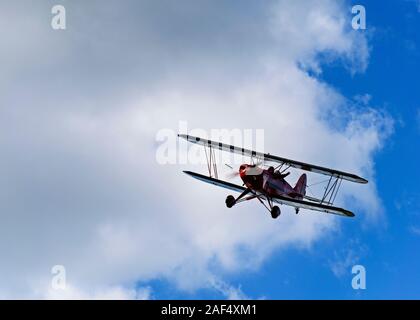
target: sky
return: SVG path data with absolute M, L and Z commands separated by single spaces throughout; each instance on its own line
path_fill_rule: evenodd
M 420 3 L 414 0 L 364 1 L 208 1 L 95 1 L 67 0 L 0 2 L 0 152 L 0 298 L 173 299 L 420 299 L 420 205 L 419 175 L 420 93 L 418 88 Z M 209 134 L 212 129 L 263 129 L 265 152 L 351 172 L 369 179 L 368 185 L 344 184 L 336 204 L 354 211 L 357 217 L 350 219 L 305 211 L 296 216 L 291 208 L 282 207 L 282 215 L 275 221 L 256 201 L 226 209 L 224 201 L 228 191 L 198 182 L 183 174 L 182 170 L 205 172 L 203 166 L 192 163 L 161 164 L 156 158 L 162 143 L 158 138 L 160 132 L 178 133 L 180 123 L 187 123 L 189 132 Z M 352 30 L 352 5 L 361 4 L 366 8 L 366 30 Z M 53 30 L 51 8 L 59 3 L 66 8 L 66 30 Z M 366 289 L 352 288 L 352 266 L 361 265 L 366 269 Z M 58 264 L 65 268 L 65 289 L 52 287 L 52 268 Z M 319 182 L 319 177 L 308 175 L 309 182 Z M 298 173 L 294 171 L 289 178 L 292 184 Z M 229 171 L 225 166 L 221 176 L 226 177 Z

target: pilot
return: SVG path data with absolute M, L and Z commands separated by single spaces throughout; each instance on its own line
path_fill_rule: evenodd
M 278 171 L 280 170 L 274 170 L 274 169 L 271 165 L 267 170 L 269 174 L 273 176 L 276 179 L 283 179 L 289 175 L 290 173 L 291 172 L 287 172 L 283 174 Z
M 280 177 L 284 179 L 286 177 L 291 173 L 289 172 L 285 172 L 287 173 L 281 174 L 281 173 L 277 171 L 280 176 Z

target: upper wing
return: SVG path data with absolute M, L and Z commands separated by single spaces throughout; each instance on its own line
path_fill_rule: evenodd
M 353 217 L 354 215 L 353 213 L 345 209 L 328 205 L 309 202 L 310 201 L 299 200 L 288 197 L 281 196 L 277 196 L 272 198 L 275 202 L 286 205 L 292 206 L 296 208 L 301 208 L 323 212 L 340 215 L 342 216 Z M 197 173 L 189 171 L 185 171 L 183 172 L 201 181 L 225 188 L 234 191 L 239 192 L 243 192 L 246 188 L 238 185 L 210 177 Z M 266 198 L 264 194 L 260 194 L 261 198 Z
M 206 139 L 189 135 L 182 134 L 178 134 L 179 137 L 184 139 L 190 142 L 210 147 L 224 151 L 232 152 L 252 157 L 257 157 L 265 161 L 270 161 L 288 165 L 291 167 L 316 173 L 323 174 L 350 181 L 360 183 L 367 183 L 367 180 L 354 174 L 348 173 L 341 171 L 293 160 L 255 151 L 226 144 L 220 142 L 216 142 Z

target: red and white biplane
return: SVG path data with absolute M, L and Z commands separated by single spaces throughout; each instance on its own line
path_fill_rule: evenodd
M 228 195 L 225 202 L 228 209 L 241 202 L 256 199 L 266 207 L 273 218 L 277 218 L 281 212 L 279 207 L 273 204 L 287 205 L 295 208 L 297 214 L 301 208 L 339 215 L 347 217 L 355 217 L 352 212 L 333 205 L 339 189 L 343 180 L 359 183 L 366 184 L 367 180 L 356 175 L 337 170 L 301 162 L 226 144 L 184 134 L 177 135 L 189 142 L 204 146 L 206 153 L 209 176 L 189 171 L 183 171 L 187 174 L 199 180 L 240 193 L 238 197 Z M 218 179 L 217 169 L 214 152 L 216 150 L 225 151 L 240 154 L 251 158 L 251 163 L 240 165 L 238 173 L 243 182 L 242 186 Z M 307 176 L 303 172 L 293 188 L 285 179 L 291 172 L 285 172 L 290 168 L 294 168 L 328 176 L 327 184 L 323 194 L 319 199 L 306 195 L 307 183 Z M 268 168 L 263 168 L 260 164 L 268 164 Z

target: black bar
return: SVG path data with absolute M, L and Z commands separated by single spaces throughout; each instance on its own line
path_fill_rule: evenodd
M 382 312 L 392 319 L 396 317 L 401 318 L 403 314 L 411 315 L 411 318 L 416 318 L 418 313 L 419 301 L 376 301 L 372 300 L 364 301 L 311 301 L 245 300 L 238 301 L 212 300 L 149 300 L 147 301 L 0 301 L 0 309 L 5 315 L 10 311 L 14 318 L 28 314 L 32 318 L 41 315 L 42 319 L 51 317 L 57 320 L 63 318 L 77 319 L 91 316 L 95 319 L 102 317 L 109 319 L 123 319 L 125 314 L 134 319 L 268 319 L 283 319 L 298 318 L 302 316 L 341 319 L 345 318 L 352 319 L 367 318 L 366 310 L 373 311 L 376 320 Z

